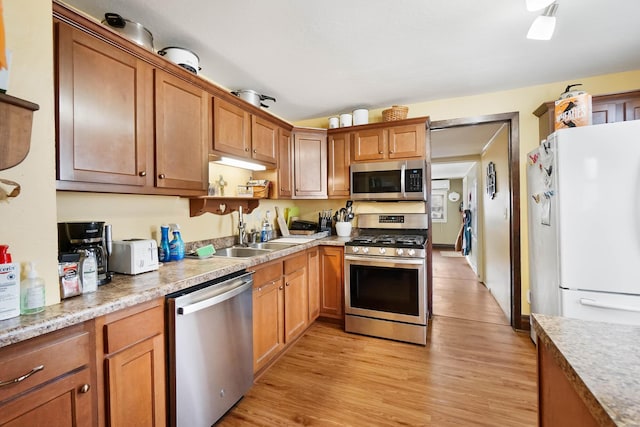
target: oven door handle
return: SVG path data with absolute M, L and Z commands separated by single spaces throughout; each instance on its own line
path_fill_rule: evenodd
M 387 263 L 407 265 L 414 265 L 419 266 L 423 265 L 425 261 L 421 258 L 405 259 L 407 258 L 396 258 L 376 257 L 354 256 L 348 255 L 344 256 L 345 261 L 355 261 L 355 263 L 359 262 L 376 263 Z
M 247 277 L 243 276 L 228 282 L 223 282 L 225 289 L 223 292 L 206 299 L 181 307 L 177 308 L 177 315 L 188 315 L 212 306 L 232 298 L 252 287 L 253 283 L 253 279 L 249 273 Z M 221 284 L 216 284 L 216 286 Z

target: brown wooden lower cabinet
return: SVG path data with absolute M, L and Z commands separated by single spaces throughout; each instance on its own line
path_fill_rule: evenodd
M 253 291 L 253 361 L 254 373 L 259 371 L 279 353 L 284 348 L 284 286 L 282 280 L 283 265 L 282 261 L 278 260 L 255 267 Z
M 98 367 L 99 377 L 105 382 L 100 391 L 105 394 L 100 401 L 99 424 L 113 427 L 126 426 L 166 426 L 166 380 L 164 330 L 164 299 L 162 298 L 119 311 L 96 319 L 97 359 L 104 364 Z
M 97 393 L 95 364 L 92 354 L 94 350 L 93 321 L 77 325 L 0 349 L 0 380 L 9 381 L 27 375 L 23 380 L 0 388 L 0 426 L 93 426 L 96 422 L 96 411 Z
M 343 271 L 344 259 L 344 248 L 332 246 L 320 246 L 320 281 L 321 285 L 320 310 L 320 317 L 330 318 L 344 321 L 344 275 Z
M 537 344 L 538 358 L 538 386 L 539 408 L 539 426 L 544 427 L 567 426 L 594 427 L 599 425 L 591 414 L 589 410 L 547 347 L 539 339 Z

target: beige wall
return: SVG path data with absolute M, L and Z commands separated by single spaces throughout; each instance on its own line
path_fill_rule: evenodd
M 447 208 L 447 222 L 432 222 L 432 244 L 454 245 L 461 227 L 462 221 L 461 213 L 459 211 L 459 207 L 464 197 L 463 192 L 462 179 L 450 179 L 450 187 L 447 193 L 447 195 L 454 191 L 460 194 L 460 200 L 457 202 L 453 202 L 447 199 L 446 198 Z
M 577 76 L 570 80 L 491 93 L 463 97 L 443 99 L 407 105 L 410 107 L 408 117 L 430 116 L 431 120 L 442 120 L 512 112 L 519 112 L 520 138 L 520 150 L 519 154 L 521 191 L 520 196 L 521 216 L 520 221 L 523 225 L 521 230 L 522 314 L 529 314 L 529 306 L 526 297 L 529 286 L 528 243 L 526 201 L 526 154 L 539 144 L 538 135 L 538 121 L 532 112 L 543 103 L 556 99 L 568 84 L 579 82 L 583 84 L 582 88 L 593 95 L 596 95 L 640 89 L 640 70 L 591 77 Z M 296 122 L 297 126 L 327 127 L 327 116 Z M 381 121 L 382 110 L 389 107 L 369 111 L 371 122 Z
M 15 167 L 0 172 L 0 177 L 18 182 L 21 186 L 21 195 L 7 202 L 0 202 L 0 243 L 9 244 L 14 262 L 24 263 L 31 260 L 35 261 L 39 275 L 46 281 L 46 304 L 56 303 L 59 299 L 57 279 L 57 248 L 55 178 L 55 143 L 54 138 L 52 26 L 50 0 L 4 0 L 4 19 L 7 48 L 12 52 L 8 94 L 38 104 L 41 110 L 34 112 L 30 151 L 24 161 Z
M 481 172 L 482 180 L 481 189 L 483 193 L 482 202 L 482 221 L 481 225 L 484 238 L 479 244 L 483 244 L 483 260 L 484 282 L 508 318 L 511 318 L 510 243 L 509 235 L 510 231 L 509 211 L 510 207 L 509 172 L 508 152 L 509 132 L 508 127 L 504 126 L 498 133 L 481 157 Z M 486 193 L 487 183 L 487 169 L 490 162 L 495 163 L 496 177 L 496 192 L 493 199 Z

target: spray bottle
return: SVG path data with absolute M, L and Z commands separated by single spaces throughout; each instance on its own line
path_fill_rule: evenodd
M 159 262 L 168 262 L 172 259 L 170 258 L 169 235 L 169 226 L 164 223 L 161 227 L 161 240 L 159 250 Z
M 169 243 L 170 259 L 171 261 L 175 261 L 182 260 L 185 254 L 185 246 L 181 236 L 179 224 L 170 224 L 173 234 L 173 240 Z

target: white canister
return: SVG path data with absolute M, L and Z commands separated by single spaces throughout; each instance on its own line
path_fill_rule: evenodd
M 367 109 L 357 109 L 353 111 L 353 125 L 359 125 L 368 124 L 369 122 L 369 113 Z
M 339 119 L 339 117 L 335 116 L 329 118 L 329 129 L 338 128 L 340 124 Z
M 352 126 L 352 121 L 353 117 L 352 114 L 341 114 L 340 117 L 340 127 L 345 127 Z

